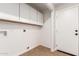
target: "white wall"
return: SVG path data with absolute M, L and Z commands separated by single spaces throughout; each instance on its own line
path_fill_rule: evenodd
M 52 32 L 51 28 L 52 30 L 51 21 L 51 13 L 48 11 L 47 10 L 44 14 L 44 23 L 43 27 L 34 26 L 25 24 L 13 23 L 0 21 L 0 30 L 3 29 L 6 31 L 7 29 L 7 36 L 6 37 L 4 36 L 1 37 L 4 41 L 3 37 L 7 38 L 7 43 L 9 43 L 5 46 L 9 45 L 8 46 L 7 50 L 8 48 L 8 53 L 7 51 L 8 55 L 16 55 L 20 53 L 20 52 L 25 50 L 26 51 L 27 51 L 35 47 L 40 44 L 42 44 L 42 45 L 47 47 L 50 48 L 51 48 L 52 44 L 51 45 L 52 41 L 51 43 L 52 37 L 52 33 L 50 32 Z M 23 29 L 26 29 L 26 33 L 23 32 Z M 29 45 L 30 49 L 26 49 Z M 3 53 L 2 51 L 1 53 Z
M 56 11 L 57 10 L 69 7 L 78 6 L 79 6 L 79 3 L 62 3 L 56 6 L 55 7 Z
M 46 47 L 51 48 L 51 38 L 52 40 L 51 35 L 51 27 L 52 29 L 51 24 L 51 13 L 48 11 L 47 10 L 44 14 L 44 24 L 42 28 L 41 29 L 41 44 Z
M 41 27 L 37 26 L 34 26 L 25 24 L 13 23 L 0 21 L 0 31 L 4 29 L 6 31 L 7 29 L 7 36 L 3 36 L 0 38 L 4 40 L 5 37 L 6 39 L 8 44 L 6 46 L 8 45 L 9 46 L 8 49 L 8 53 L 7 51 L 8 55 L 14 55 L 21 54 L 21 52 L 26 51 L 27 51 L 37 46 L 38 44 L 39 46 L 39 42 L 40 38 L 39 40 L 40 33 L 39 35 Z M 23 32 L 23 29 L 26 29 L 26 32 Z M 30 49 L 27 49 L 28 45 L 30 48 Z M 2 35 L 1 32 L 0 35 Z M 1 53 L 3 53 L 2 51 Z M 4 37 L 4 38 L 3 39 L 3 37 Z M 3 46 L 3 45 L 2 44 L 2 46 Z

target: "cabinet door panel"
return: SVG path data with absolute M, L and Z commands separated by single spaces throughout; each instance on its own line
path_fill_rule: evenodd
M 30 8 L 30 14 L 29 12 L 31 21 L 36 22 L 37 19 L 36 18 L 37 14 L 35 9 L 31 7 Z
M 30 20 L 30 19 L 29 16 L 30 18 L 29 11 L 30 13 L 29 9 L 29 6 L 27 4 L 21 3 L 20 6 L 20 20 L 24 19 L 25 20 Z
M 19 4 L 17 3 L 0 3 L 0 19 L 4 19 L 13 20 L 17 20 L 18 19 L 19 21 Z
M 41 23 L 42 25 L 43 21 L 43 16 L 39 11 L 38 14 L 38 23 Z
M 34 24 L 42 24 L 43 22 L 43 15 L 35 9 L 27 4 L 21 3 L 20 6 L 20 20 L 24 22 L 30 23 L 31 25 L 31 23 Z

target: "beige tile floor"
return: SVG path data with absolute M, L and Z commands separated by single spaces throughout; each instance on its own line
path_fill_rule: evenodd
M 39 46 L 35 48 L 28 52 L 26 52 L 20 56 L 71 56 L 69 55 L 58 51 L 52 52 L 50 50 L 50 49 L 43 46 Z

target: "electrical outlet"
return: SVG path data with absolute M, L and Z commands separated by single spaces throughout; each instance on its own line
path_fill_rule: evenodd
M 26 32 L 25 28 L 23 31 L 24 32 Z
M 27 49 L 31 48 L 29 47 L 28 45 Z

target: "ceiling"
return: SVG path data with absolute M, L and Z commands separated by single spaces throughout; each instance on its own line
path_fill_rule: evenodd
M 54 5 L 54 7 L 58 7 L 62 5 L 66 4 L 68 3 L 26 3 L 28 4 L 39 11 L 43 13 L 46 11 L 51 11 L 53 7 Z
M 46 11 L 50 11 L 50 9 L 48 5 L 47 7 L 47 3 L 28 3 L 29 5 L 41 12 L 42 12 L 42 13 Z
M 56 8 L 58 8 L 62 6 L 63 6 L 75 5 L 77 3 L 26 3 L 28 4 L 32 6 L 32 7 L 36 9 L 42 13 L 46 12 L 44 11 L 49 11 L 53 10 L 53 6 Z

